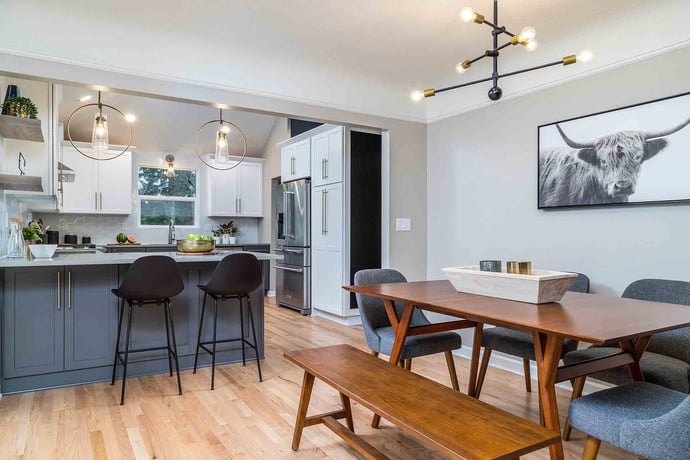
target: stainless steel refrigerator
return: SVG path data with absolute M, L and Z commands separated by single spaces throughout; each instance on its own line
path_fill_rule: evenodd
M 277 178 L 273 178 L 272 183 L 273 220 L 275 239 L 274 250 L 277 254 L 284 255 L 284 260 L 276 262 L 276 299 L 278 304 L 298 311 L 304 315 L 309 315 L 311 311 L 311 255 L 310 251 L 311 235 L 310 179 L 306 179 L 283 183 Z

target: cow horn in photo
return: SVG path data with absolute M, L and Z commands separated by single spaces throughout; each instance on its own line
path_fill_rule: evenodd
M 557 123 L 556 127 L 564 141 L 567 145 L 573 148 L 581 149 L 582 148 L 593 148 L 594 146 L 592 142 L 592 144 L 588 144 L 580 143 L 574 141 L 569 138 L 560 127 Z
M 644 136 L 645 140 L 651 140 L 651 139 L 664 137 L 672 134 L 682 129 L 690 123 L 690 117 L 687 120 L 680 124 L 668 130 L 663 131 L 659 132 L 645 133 Z

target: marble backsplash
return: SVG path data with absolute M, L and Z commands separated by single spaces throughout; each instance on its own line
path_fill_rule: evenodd
M 79 236 L 79 243 L 84 235 L 91 236 L 93 243 L 98 244 L 114 243 L 116 235 L 121 232 L 133 235 L 142 243 L 167 243 L 168 233 L 168 228 L 156 228 L 138 227 L 136 219 L 136 213 L 129 215 L 90 215 L 78 214 L 34 213 L 33 218 L 43 220 L 44 225 L 49 225 L 51 229 L 60 231 L 60 242 L 64 242 L 64 235 L 71 232 Z M 204 233 L 211 234 L 211 228 L 232 219 L 241 231 L 238 237 L 238 243 L 264 243 L 259 240 L 259 220 L 255 218 L 209 218 L 201 217 L 200 222 L 200 227 L 176 227 L 176 238 L 185 238 L 188 233 Z

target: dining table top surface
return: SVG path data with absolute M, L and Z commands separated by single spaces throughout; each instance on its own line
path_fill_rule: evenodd
M 690 306 L 639 300 L 594 294 L 587 294 L 568 291 L 559 302 L 540 304 L 534 304 L 460 292 L 447 280 L 437 280 L 351 286 L 343 286 L 347 291 L 395 301 L 408 302 L 422 309 L 474 321 L 528 331 L 553 334 L 594 344 L 602 344 L 646 336 L 690 325 Z

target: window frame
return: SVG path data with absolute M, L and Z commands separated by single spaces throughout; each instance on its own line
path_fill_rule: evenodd
M 147 201 L 173 201 L 194 202 L 194 225 L 175 225 L 176 228 L 185 228 L 190 229 L 199 228 L 200 224 L 200 217 L 199 215 L 201 210 L 200 206 L 199 179 L 199 170 L 195 168 L 175 168 L 175 171 L 191 171 L 195 172 L 196 181 L 195 188 L 195 197 L 152 196 L 144 195 L 139 195 L 139 187 L 138 180 L 140 168 L 145 168 L 166 170 L 167 167 L 158 165 L 138 164 L 136 171 L 136 182 L 137 194 L 136 198 L 137 208 L 137 228 L 146 229 L 167 229 L 169 225 L 149 225 L 141 223 L 141 208 L 142 200 Z

